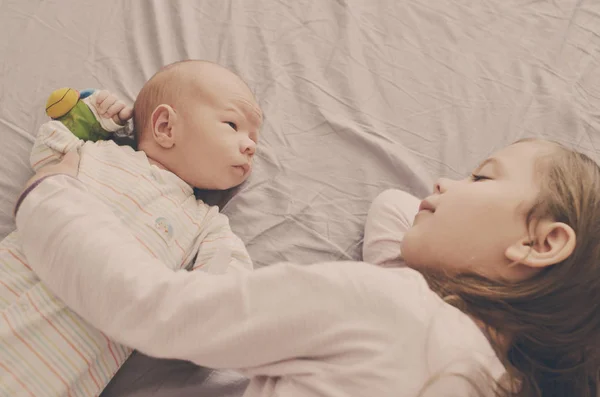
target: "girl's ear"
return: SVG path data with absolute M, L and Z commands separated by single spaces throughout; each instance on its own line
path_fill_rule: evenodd
M 170 105 L 162 104 L 155 108 L 151 116 L 151 120 L 152 136 L 155 142 L 164 149 L 171 149 L 175 144 L 175 126 L 177 119 L 177 115 L 174 109 Z
M 505 256 L 512 262 L 521 264 L 533 268 L 541 268 L 553 265 L 562 261 L 569 257 L 574 251 L 576 243 L 576 236 L 574 230 L 568 225 L 561 222 L 545 221 L 541 221 L 536 224 L 533 238 L 526 237 L 506 249 Z

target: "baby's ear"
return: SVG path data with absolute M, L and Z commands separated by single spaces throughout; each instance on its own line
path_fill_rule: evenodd
M 545 220 L 537 223 L 532 237 L 527 237 L 522 239 L 508 248 L 505 253 L 506 257 L 514 263 L 518 263 L 533 268 L 541 268 L 553 265 L 561 262 L 570 256 L 574 252 L 576 241 L 576 236 L 574 230 L 568 225 L 564 223 Z
M 171 149 L 175 144 L 175 130 L 174 126 L 177 119 L 177 114 L 171 106 L 162 103 L 161 105 L 157 106 L 153 112 L 151 117 L 152 135 L 156 143 L 165 149 Z

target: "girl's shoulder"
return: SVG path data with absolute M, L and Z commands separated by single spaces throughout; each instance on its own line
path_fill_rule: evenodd
M 462 374 L 475 381 L 485 383 L 485 377 L 500 378 L 505 371 L 485 334 L 469 316 L 446 302 L 430 289 L 424 277 L 418 271 L 408 268 L 382 268 L 367 264 L 353 267 L 349 272 L 356 272 L 364 288 L 368 289 L 373 313 L 378 314 L 380 318 L 373 321 L 380 321 L 382 325 L 382 334 L 386 334 L 390 339 L 389 349 L 398 349 L 397 356 L 401 360 L 407 359 L 406 354 L 410 351 L 410 358 L 414 365 L 420 366 L 431 376 L 447 374 Z

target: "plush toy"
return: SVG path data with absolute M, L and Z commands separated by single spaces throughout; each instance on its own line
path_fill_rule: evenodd
M 51 93 L 46 104 L 46 114 L 50 117 L 63 123 L 74 135 L 83 140 L 88 141 L 94 141 L 103 140 L 109 138 L 114 131 L 123 128 L 109 119 L 101 118 L 96 112 L 95 107 L 90 104 L 95 90 L 83 90 L 80 92 L 74 89 L 68 88 L 61 88 Z

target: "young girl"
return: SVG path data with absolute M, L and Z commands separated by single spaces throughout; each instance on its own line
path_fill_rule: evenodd
M 595 396 L 600 368 L 600 245 L 597 238 L 600 228 L 600 171 L 596 163 L 586 156 L 547 141 L 524 140 L 503 150 L 480 165 L 467 180 L 459 181 L 441 179 L 435 186 L 433 195 L 422 202 L 404 192 L 389 189 L 374 200 L 368 216 L 363 251 L 365 261 L 388 267 L 410 266 L 424 274 L 433 290 L 467 314 L 482 326 L 517 389 L 500 395 L 535 396 Z
M 202 366 L 239 369 L 252 379 L 245 396 L 548 396 L 595 396 L 598 384 L 600 325 L 600 241 L 600 168 L 586 156 L 545 141 L 523 141 L 512 145 L 483 162 L 470 178 L 461 181 L 439 180 L 432 195 L 420 203 L 412 226 L 415 200 L 399 192 L 386 192 L 375 201 L 369 215 L 365 241 L 365 259 L 386 267 L 350 262 L 328 263 L 311 266 L 274 265 L 246 274 L 213 275 L 171 271 L 143 250 L 109 209 L 88 193 L 72 175 L 55 175 L 45 179 L 26 196 L 16 216 L 28 261 L 42 280 L 70 307 L 110 337 L 150 355 L 190 360 Z M 77 174 L 67 163 L 43 172 Z M 83 239 L 68 238 L 74 235 L 87 236 Z

